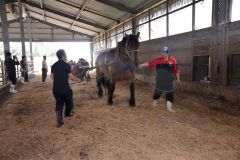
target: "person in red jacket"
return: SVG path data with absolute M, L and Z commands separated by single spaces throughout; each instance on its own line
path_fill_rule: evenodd
M 162 50 L 162 52 L 161 56 L 154 59 L 146 63 L 141 64 L 140 63 L 139 68 L 147 67 L 153 69 L 155 68 L 157 73 L 156 78 L 156 85 L 155 90 L 153 96 L 153 106 L 155 106 L 157 105 L 157 101 L 160 97 L 162 93 L 166 93 L 167 109 L 170 112 L 174 112 L 174 110 L 172 108 L 174 100 L 174 93 L 175 89 L 173 86 L 173 81 L 176 75 L 176 77 L 178 82 L 180 82 L 180 71 L 178 67 L 177 68 L 177 63 L 176 59 L 172 56 L 170 54 L 170 50 L 168 47 L 164 47 Z

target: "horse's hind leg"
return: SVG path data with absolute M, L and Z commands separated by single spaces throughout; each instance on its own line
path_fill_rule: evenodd
M 108 91 L 108 105 L 112 105 L 113 103 L 113 94 L 115 90 L 115 82 L 110 82 L 108 79 L 107 83 Z
M 132 107 L 136 106 L 135 105 L 135 85 L 133 81 L 132 81 L 130 85 L 130 92 L 131 96 L 129 101 L 129 105 Z
M 102 86 L 101 82 L 101 78 L 98 78 L 97 81 L 98 93 L 98 97 L 101 98 L 103 94 Z

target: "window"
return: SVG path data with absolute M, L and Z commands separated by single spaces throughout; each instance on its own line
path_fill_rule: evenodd
M 116 35 L 117 37 L 117 42 L 118 42 L 122 41 L 123 37 L 123 33 L 118 34 Z
M 121 25 L 117 27 L 116 31 L 117 35 L 116 34 L 117 42 L 120 42 L 122 40 L 123 36 L 123 25 Z
M 239 10 L 240 6 L 240 0 L 232 0 L 232 10 L 231 17 L 231 21 L 235 21 L 240 20 L 240 8 Z
M 110 49 L 111 47 L 111 38 L 107 38 L 107 48 Z
M 162 37 L 167 36 L 166 29 L 166 17 L 167 16 L 163 17 L 156 19 L 156 18 L 161 16 L 165 14 L 166 14 L 166 4 L 163 4 L 158 7 L 153 9 L 150 14 L 150 19 L 154 21 L 149 22 L 151 23 L 151 27 L 150 32 L 151 30 L 151 37 L 149 38 L 153 39 Z
M 139 32 L 140 32 L 140 36 L 139 40 L 140 42 L 143 41 L 149 40 L 149 27 L 148 23 L 143 25 L 142 25 L 136 28 L 136 31 Z
M 100 50 L 103 50 L 107 48 L 104 46 L 106 46 L 105 39 L 105 34 L 102 34 L 100 37 Z
M 191 4 L 193 1 L 194 0 L 169 0 L 169 5 L 168 9 L 169 7 L 169 12 L 176 10 L 187 5 Z
M 107 49 L 111 48 L 111 39 L 109 38 L 110 36 L 110 31 L 108 31 L 106 32 L 106 36 L 107 40 L 106 38 L 107 44 L 107 48 L 106 46 Z
M 151 39 L 154 39 L 167 36 L 166 27 L 166 17 L 162 17 L 162 18 L 157 19 L 153 21 L 151 21 Z
M 236 54 L 232 55 L 232 59 L 231 57 L 232 60 L 230 72 L 230 84 L 235 85 L 240 85 L 240 54 Z
M 133 22 L 129 21 L 125 23 L 124 26 L 124 33 L 128 34 L 132 34 L 132 23 Z
M 129 34 L 127 35 L 132 34 L 132 30 L 131 29 L 126 31 L 123 33 Z
M 4 53 L 3 42 L 0 42 L 0 60 L 4 60 Z
M 169 17 L 169 35 L 173 35 L 190 31 L 192 31 L 192 6 L 190 6 L 188 7 L 183 9 L 170 14 Z
M 116 42 L 115 29 L 114 29 L 110 31 L 110 37 L 111 35 L 110 40 L 110 45 L 111 47 L 109 48 L 113 48 L 116 47 Z
M 198 2 L 195 6 L 195 30 L 201 29 L 204 28 L 210 27 L 212 23 L 211 24 L 212 20 L 212 5 L 213 1 L 211 0 L 203 0 L 205 1 Z
M 113 36 L 109 39 L 111 39 L 111 48 L 117 47 L 116 46 L 116 40 L 115 36 Z
M 144 41 L 149 40 L 149 24 L 147 23 L 145 23 L 149 21 L 148 13 L 147 13 L 145 14 L 144 14 L 138 17 L 137 19 L 137 23 L 138 27 L 136 29 L 137 32 L 140 32 L 140 41 Z
M 208 55 L 204 55 L 206 56 L 196 56 L 193 58 L 193 62 L 194 70 L 193 68 L 194 76 L 194 80 L 199 81 L 210 81 L 210 56 Z
M 99 43 L 94 44 L 96 45 L 96 51 L 100 51 L 100 47 Z

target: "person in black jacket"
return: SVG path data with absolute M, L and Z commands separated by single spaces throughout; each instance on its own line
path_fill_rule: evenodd
M 9 51 L 5 51 L 5 54 L 7 58 L 6 58 L 4 62 L 6 69 L 7 74 L 9 79 L 11 82 L 10 88 L 9 92 L 12 93 L 17 93 L 16 89 L 15 91 L 16 79 L 16 69 L 15 65 L 19 65 L 19 64 L 18 60 L 16 56 L 13 56 L 13 60 L 11 56 L 12 55 Z
M 73 94 L 72 90 L 69 85 L 69 81 L 68 80 L 69 78 L 74 81 L 81 82 L 80 80 L 71 73 L 71 68 L 69 64 L 67 62 L 66 64 L 67 57 L 66 59 L 66 54 L 64 50 L 60 49 L 61 50 L 58 50 L 56 54 L 58 58 L 58 60 L 51 68 L 51 78 L 53 81 L 53 94 L 55 98 L 56 102 L 56 111 L 57 123 L 57 127 L 61 127 L 59 126 L 63 125 L 63 116 L 62 118 L 64 104 L 66 105 L 65 110 L 65 117 L 67 117 L 71 116 L 71 112 L 73 108 Z

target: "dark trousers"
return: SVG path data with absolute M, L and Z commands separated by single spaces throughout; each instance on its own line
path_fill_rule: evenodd
M 64 104 L 65 104 L 65 116 L 69 115 L 73 107 L 73 94 L 72 90 L 70 90 L 65 93 L 62 93 L 57 91 L 53 91 L 54 96 L 56 101 L 56 110 L 57 114 L 59 112 L 62 117 Z
M 16 85 L 16 72 L 15 71 L 12 73 L 8 73 L 8 77 L 12 84 L 12 85 Z
M 47 75 L 47 69 L 46 68 L 42 68 L 42 82 L 45 82 Z
M 28 73 L 24 71 L 25 72 L 21 72 L 21 77 L 24 77 L 24 81 L 27 82 L 28 82 Z
M 174 92 L 166 92 L 166 101 L 169 101 L 173 103 L 174 101 Z M 159 99 L 163 92 L 156 90 L 155 89 L 153 96 L 153 100 L 155 100 Z
M 25 82 L 28 82 L 28 73 L 26 71 L 24 74 L 24 78 Z

